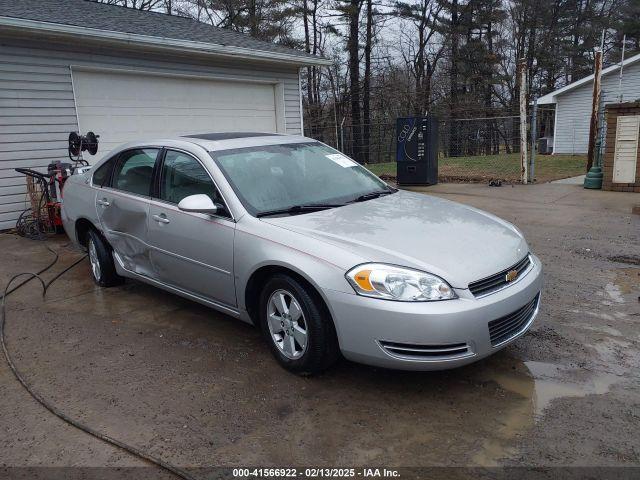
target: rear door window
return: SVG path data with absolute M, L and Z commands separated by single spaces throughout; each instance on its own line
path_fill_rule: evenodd
M 94 171 L 92 178 L 92 184 L 95 186 L 102 187 L 108 185 L 110 178 L 112 169 L 115 162 L 115 158 L 112 158 L 103 164 Z
M 150 196 L 152 185 L 154 166 L 160 149 L 148 148 L 143 149 L 135 149 L 124 152 L 121 154 L 113 176 L 112 187 L 116 189 L 135 194 L 145 196 Z

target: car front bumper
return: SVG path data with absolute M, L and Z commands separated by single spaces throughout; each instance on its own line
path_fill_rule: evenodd
M 542 285 L 542 265 L 538 258 L 531 254 L 532 264 L 516 282 L 503 289 L 476 299 L 467 289 L 456 289 L 459 299 L 431 302 L 400 302 L 377 299 L 331 290 L 323 290 L 334 320 L 341 350 L 345 357 L 356 362 L 383 367 L 408 370 L 438 370 L 458 367 L 491 355 L 525 333 L 530 327 L 538 312 Z M 488 322 L 514 314 L 527 305 L 531 305 L 524 317 L 506 337 L 492 343 Z

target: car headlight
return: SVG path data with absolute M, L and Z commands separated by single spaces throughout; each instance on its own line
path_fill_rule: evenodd
M 357 266 L 347 272 L 345 276 L 357 294 L 370 297 L 401 301 L 432 301 L 445 300 L 457 298 L 455 293 L 449 284 L 439 277 L 431 274 L 413 269 L 383 264 L 371 263 Z

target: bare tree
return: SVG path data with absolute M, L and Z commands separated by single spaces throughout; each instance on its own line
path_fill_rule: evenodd
M 98 0 L 102 3 L 113 5 L 117 5 L 125 7 L 134 9 L 147 11 L 156 10 L 160 8 L 165 7 L 166 9 L 165 0 Z
M 417 3 L 398 3 L 397 12 L 400 17 L 411 22 L 413 29 L 402 32 L 402 36 L 406 38 L 405 47 L 401 47 L 401 53 L 405 64 L 409 66 L 411 74 L 415 82 L 414 104 L 413 110 L 416 115 L 423 115 L 429 111 L 432 100 L 432 82 L 438 62 L 442 59 L 445 49 L 444 41 L 434 46 L 435 40 L 439 40 L 437 20 L 442 10 L 442 4 L 433 2 L 429 0 L 421 0 Z
M 370 99 L 371 93 L 371 55 L 373 40 L 373 28 L 374 19 L 373 4 L 372 0 L 366 0 L 366 30 L 364 50 L 365 64 L 364 73 L 363 96 L 363 126 L 362 151 L 361 149 L 362 160 L 365 164 L 369 162 L 369 148 L 371 124 Z
M 348 25 L 348 32 L 346 49 L 348 54 L 350 110 L 351 116 L 353 154 L 357 161 L 362 161 L 360 153 L 360 149 L 362 145 L 361 125 L 360 88 L 360 54 L 359 44 L 360 22 L 360 16 L 363 0 L 345 0 L 345 2 L 339 6 L 339 9 L 347 21 Z
M 359 162 L 375 162 L 382 153 L 379 142 L 392 142 L 390 132 L 372 125 L 393 124 L 396 116 L 436 114 L 448 123 L 443 131 L 449 155 L 508 152 L 519 149 L 519 131 L 516 123 L 496 119 L 516 114 L 519 92 L 516 80 L 516 59 L 526 58 L 528 90 L 533 96 L 539 96 L 590 73 L 593 47 L 598 45 L 604 30 L 605 65 L 619 60 L 623 34 L 627 35 L 627 51 L 640 48 L 640 0 L 100 0 L 105 3 L 190 17 L 215 26 L 248 34 L 262 40 L 302 49 L 309 54 L 326 56 L 334 60 L 331 67 L 307 67 L 302 75 L 305 128 L 313 137 L 324 137 L 330 129 L 332 141 L 338 142 L 338 124 L 346 117 L 344 145 Z M 466 121 L 475 117 L 488 118 L 481 124 Z

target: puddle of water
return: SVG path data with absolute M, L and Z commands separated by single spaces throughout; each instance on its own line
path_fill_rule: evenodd
M 545 410 L 554 399 L 568 397 L 582 397 L 593 394 L 597 395 L 607 393 L 609 389 L 620 378 L 617 374 L 588 372 L 583 370 L 571 370 L 559 365 L 542 362 L 531 361 L 523 363 L 530 374 L 516 373 L 501 373 L 492 377 L 501 387 L 531 400 L 531 408 L 534 418 L 538 418 L 542 416 Z
M 541 417 L 544 411 L 554 399 L 569 397 L 584 397 L 588 395 L 600 395 L 608 392 L 613 384 L 621 379 L 615 374 L 589 372 L 589 377 L 578 380 L 571 380 L 567 379 L 569 371 L 557 365 L 540 362 L 524 362 L 535 380 L 533 408 L 535 418 Z
M 484 441 L 481 449 L 474 457 L 474 463 L 483 466 L 499 466 L 500 459 L 514 455 L 517 447 L 513 445 L 513 439 L 530 428 L 544 416 L 544 411 L 554 399 L 570 397 L 582 397 L 607 393 L 613 384 L 621 379 L 616 374 L 602 374 L 580 370 L 571 369 L 555 364 L 531 361 L 523 364 L 523 368 L 490 372 L 487 379 L 495 381 L 505 390 L 517 395 L 509 409 L 505 414 L 503 423 L 497 427 L 495 436 Z
M 640 293 L 640 268 L 630 267 L 625 268 L 618 268 L 613 271 L 614 275 L 613 281 L 605 285 L 603 295 L 607 300 L 601 302 L 606 305 L 620 304 L 624 304 L 625 300 L 624 296 L 633 292 Z
M 608 283 L 605 287 L 605 292 L 612 301 L 616 303 L 624 303 L 625 301 L 623 297 L 621 289 L 618 285 L 612 283 Z
M 533 378 L 522 368 L 511 371 L 507 370 L 503 371 L 489 372 L 488 380 L 492 380 L 499 384 L 503 389 L 517 394 L 513 401 L 503 413 L 503 422 L 496 426 L 495 436 L 484 439 L 480 451 L 474 455 L 473 460 L 474 464 L 484 467 L 498 466 L 501 459 L 514 455 L 516 451 L 516 447 L 512 441 L 519 434 L 529 429 L 533 424 L 533 398 L 535 394 Z
M 630 268 L 620 268 L 615 271 L 616 276 L 614 282 L 620 289 L 621 293 L 626 294 L 632 293 L 634 290 L 640 293 L 640 268 L 628 267 Z

